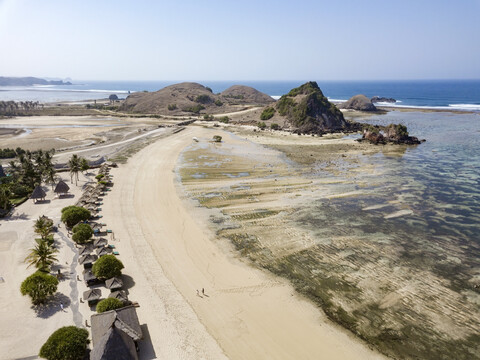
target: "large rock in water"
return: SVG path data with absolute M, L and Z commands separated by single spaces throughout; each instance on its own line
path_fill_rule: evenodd
M 340 110 L 325 97 L 316 82 L 307 82 L 301 86 L 293 89 L 287 94 L 282 96 L 277 102 L 276 107 L 279 115 L 286 117 L 287 121 L 296 133 L 307 133 L 318 134 L 348 130 L 351 126 L 344 118 Z
M 377 109 L 374 104 L 372 104 L 371 100 L 364 95 L 359 94 L 361 95 L 356 95 L 352 97 L 347 101 L 338 106 L 342 109 L 351 109 L 361 111 L 377 111 Z

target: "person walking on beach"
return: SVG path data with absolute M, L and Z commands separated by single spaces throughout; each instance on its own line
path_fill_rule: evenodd
M 64 310 L 64 306 L 62 302 L 61 301 L 60 306 L 63 313 Z
M 205 291 L 203 287 L 202 290 L 202 294 L 205 295 Z

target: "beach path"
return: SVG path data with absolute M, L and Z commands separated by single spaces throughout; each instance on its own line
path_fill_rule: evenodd
M 182 197 L 174 170 L 181 151 L 192 142 L 194 135 L 203 142 L 212 139 L 213 130 L 192 126 L 181 132 L 155 142 L 129 159 L 128 163 L 113 171 L 115 185 L 104 206 L 104 219 L 114 230 L 115 243 L 125 266 L 125 274 L 132 277 L 135 283 L 129 290 L 131 300 L 140 302 L 138 311 L 140 322 L 148 326 L 147 337 L 151 338 L 153 347 L 140 350 L 141 358 L 217 359 L 221 358 L 240 359 L 376 359 L 383 358 L 351 335 L 328 320 L 320 310 L 297 294 L 288 282 L 251 266 L 239 259 L 228 244 L 216 240 L 214 235 L 196 213 L 197 209 Z M 201 294 L 204 287 L 206 296 Z

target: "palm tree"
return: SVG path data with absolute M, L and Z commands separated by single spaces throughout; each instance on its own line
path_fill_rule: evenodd
M 34 232 L 40 235 L 42 240 L 47 240 L 48 236 L 52 232 L 53 224 L 52 220 L 49 219 L 43 216 L 37 219 L 34 224 Z
M 46 241 L 40 239 L 36 239 L 37 245 L 32 249 L 30 249 L 29 255 L 25 258 L 25 262 L 29 264 L 27 267 L 34 266 L 41 271 L 45 272 L 49 271 L 50 267 L 54 262 L 58 261 L 55 255 L 58 251 L 58 250 L 49 245 Z
M 71 178 L 71 182 L 73 182 L 73 175 L 75 175 L 76 181 L 76 186 L 77 184 L 78 178 L 78 174 L 80 171 L 81 167 L 80 163 L 80 159 L 77 154 L 73 154 L 68 163 L 69 165 Z

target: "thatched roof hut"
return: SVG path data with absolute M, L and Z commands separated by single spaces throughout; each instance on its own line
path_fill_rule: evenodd
M 86 301 L 88 301 L 89 305 L 92 305 L 99 301 L 99 298 L 100 300 L 102 294 L 100 289 L 90 289 L 92 290 L 88 290 L 83 293 L 83 299 Z
M 108 289 L 112 290 L 116 290 L 121 289 L 123 285 L 123 281 L 121 278 L 117 277 L 112 277 L 114 278 L 107 279 L 105 282 L 105 287 Z
M 107 296 L 110 298 L 115 298 L 125 303 L 126 302 L 128 301 L 128 297 L 125 291 L 123 290 L 119 290 L 117 291 L 113 291 Z
M 70 188 L 69 187 L 63 180 L 60 180 L 56 186 L 54 190 L 55 193 L 60 194 L 66 194 L 68 193 Z
M 31 196 L 30 195 L 30 199 L 32 199 L 35 201 L 39 199 L 42 200 L 44 200 L 46 196 L 46 194 L 45 192 L 39 184 L 38 186 L 36 186 Z
M 104 238 L 97 238 L 99 239 L 95 239 L 93 243 L 94 247 L 104 247 L 108 245 L 108 240 Z

